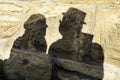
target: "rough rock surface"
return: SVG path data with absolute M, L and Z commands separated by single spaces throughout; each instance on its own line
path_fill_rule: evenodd
M 5 61 L 5 68 L 4 66 L 5 75 L 7 76 L 8 80 L 50 80 L 51 78 L 51 65 L 49 57 L 45 55 L 35 54 L 28 52 L 27 52 L 20 50 L 12 49 L 11 55 L 10 59 L 9 59 Z
M 0 59 L 5 60 L 3 59 L 9 58 L 10 50 L 12 46 L 14 41 L 16 38 L 18 36 L 20 35 L 21 31 L 20 32 L 21 28 L 21 24 L 23 20 L 22 19 L 21 13 L 23 10 L 23 5 L 22 7 L 21 3 L 16 3 L 8 2 L 0 0 Z M 18 31 L 19 35 L 18 33 L 16 37 L 15 35 Z
M 21 24 L 20 25 L 21 21 L 21 12 L 23 8 L 21 5 L 22 4 L 12 3 L 12 4 L 8 2 L 9 3 L 4 2 L 0 2 L 0 24 L 1 22 L 0 27 L 0 40 L 6 38 L 7 38 L 14 35 L 18 30 Z
M 119 12 L 120 14 L 120 9 L 116 8 L 114 9 L 108 8 L 110 9 L 98 9 L 97 11 L 96 20 L 95 35 L 96 33 L 94 41 L 101 45 L 103 47 L 104 51 L 105 55 L 104 53 L 105 58 L 104 62 L 106 63 L 113 64 L 119 66 L 120 66 L 119 61 L 120 63 L 120 51 L 119 53 L 120 49 L 120 16 Z M 100 18 L 101 13 L 102 15 Z

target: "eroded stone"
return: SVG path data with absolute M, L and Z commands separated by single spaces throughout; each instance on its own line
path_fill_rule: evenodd
M 110 63 L 115 65 L 120 66 L 119 59 L 120 54 L 119 56 L 120 47 L 119 49 L 120 45 L 120 42 L 119 37 L 120 39 L 119 35 L 120 37 L 119 31 L 120 33 L 120 27 L 119 25 L 120 21 L 119 16 L 120 16 L 119 14 L 120 10 L 118 8 L 110 9 L 112 8 L 104 9 L 98 8 L 100 9 L 97 9 L 96 24 L 95 31 L 94 35 L 95 33 L 94 42 L 95 42 L 99 44 L 103 47 L 105 59 L 104 58 L 104 62 Z M 103 16 L 100 16 L 101 15 Z

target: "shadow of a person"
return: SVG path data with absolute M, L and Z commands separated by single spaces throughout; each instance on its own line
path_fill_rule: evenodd
M 45 38 L 47 25 L 46 22 L 46 17 L 45 19 L 44 15 L 37 13 L 39 14 L 34 14 L 30 16 L 28 20 L 26 21 L 24 25 L 25 31 L 25 32 L 22 37 L 17 38 L 15 42 L 14 43 L 13 48 L 21 49 L 24 50 L 34 52 L 40 53 L 38 52 L 42 53 L 46 53 L 47 45 Z
M 60 39 L 55 42 L 51 45 L 49 49 L 48 54 L 53 57 L 62 58 L 72 60 L 79 62 L 81 62 L 91 65 L 93 65 L 101 67 L 103 71 L 103 64 L 104 58 L 103 51 L 102 47 L 98 44 L 96 43 L 92 43 L 93 35 L 92 35 L 85 33 L 81 32 L 83 25 L 83 24 L 87 24 L 84 21 L 86 14 L 86 13 L 75 8 L 69 8 L 67 12 L 63 13 L 63 17 L 61 22 L 60 20 L 59 31 L 61 33 L 62 37 L 62 39 Z M 101 77 L 101 79 L 92 78 L 88 80 L 102 80 L 104 73 L 103 74 Z M 56 76 L 56 72 L 55 74 L 54 70 L 56 71 L 54 68 L 53 72 Z
M 85 22 L 83 21 L 86 15 L 87 14 L 74 8 L 70 8 L 66 13 L 63 13 L 63 17 L 62 21 L 60 21 L 59 31 L 63 37 L 61 38 L 63 39 L 60 39 L 52 44 L 50 47 L 48 54 L 51 56 L 64 58 L 68 59 L 77 60 L 78 46 L 79 48 L 78 44 L 79 40 L 79 35 L 81 31 L 82 27 L 82 24 Z

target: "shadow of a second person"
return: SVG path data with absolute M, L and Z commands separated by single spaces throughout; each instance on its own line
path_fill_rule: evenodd
M 61 22 L 60 20 L 59 32 L 61 33 L 62 37 L 62 39 L 60 39 L 55 42 L 50 46 L 48 54 L 53 57 L 60 58 L 68 59 L 71 60 L 84 63 L 87 64 L 101 67 L 102 69 L 102 76 L 100 78 L 96 78 L 92 77 L 88 78 L 87 75 L 83 74 L 84 77 L 88 80 L 102 80 L 102 79 L 104 75 L 103 66 L 104 56 L 102 47 L 98 44 L 96 43 L 92 43 L 93 35 L 81 32 L 83 25 L 83 24 L 87 24 L 84 21 L 86 14 L 86 13 L 75 8 L 69 8 L 67 12 L 63 13 L 63 17 Z M 55 78 L 51 80 L 56 80 L 58 79 L 54 77 L 57 76 L 58 71 L 56 70 L 60 70 L 57 66 L 53 65 L 54 69 L 53 67 L 53 73 L 54 74 L 51 76 Z M 79 79 L 81 80 L 81 78 Z M 69 71 L 68 72 L 69 74 Z

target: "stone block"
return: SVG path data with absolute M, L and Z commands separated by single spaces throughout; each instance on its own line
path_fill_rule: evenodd
M 106 5 L 119 6 L 120 4 L 120 0 L 95 0 L 96 4 L 99 5 Z
M 16 33 L 21 25 L 21 21 L 22 9 L 23 9 L 21 5 L 16 3 L 4 2 L 0 2 L 0 23 L 1 21 L 0 28 L 0 39 L 1 39 L 12 36 L 12 35 Z
M 54 0 L 61 3 L 70 4 L 95 4 L 95 0 Z
M 104 58 L 105 56 L 104 62 L 110 63 L 115 65 L 120 66 L 120 60 L 119 62 L 120 55 L 119 53 L 120 49 L 120 17 L 119 12 L 120 14 L 120 9 L 118 8 L 99 8 L 98 10 L 97 8 L 96 15 L 96 25 L 94 33 L 95 37 L 94 36 L 94 41 L 97 42 L 97 43 L 102 45 L 104 52 Z
M 12 48 L 12 43 L 13 43 L 15 38 L 19 36 L 21 27 L 22 25 L 22 14 L 23 8 L 22 4 L 18 2 L 19 3 L 13 2 L 1 1 L 0 4 L 0 24 L 1 22 L 0 27 L 0 45 L 1 43 L 0 48 L 1 48 L 0 51 L 0 59 L 4 59 L 9 57 L 11 46 Z M 8 45 L 9 43 L 9 47 Z

